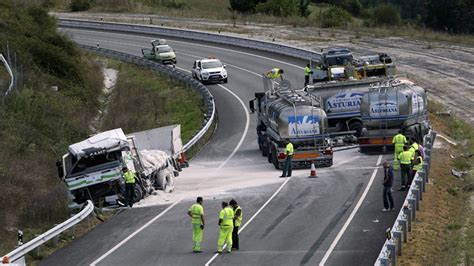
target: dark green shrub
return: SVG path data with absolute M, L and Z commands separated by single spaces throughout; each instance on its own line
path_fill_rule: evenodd
M 275 16 L 282 17 L 296 16 L 299 12 L 299 7 L 298 0 L 270 0 L 266 2 L 258 4 L 256 7 L 256 12 L 263 13 Z
M 350 13 L 343 9 L 339 7 L 333 7 L 323 12 L 320 18 L 321 24 L 321 26 L 325 28 L 332 27 L 338 27 L 345 26 L 351 22 L 352 22 L 352 17 Z
M 390 4 L 380 4 L 373 9 L 371 19 L 375 25 L 386 25 L 393 26 L 398 25 L 401 23 L 400 12 L 397 7 L 394 6 Z
M 72 0 L 72 2 L 70 4 L 70 10 L 73 12 L 86 11 L 90 9 L 91 5 L 90 0 Z

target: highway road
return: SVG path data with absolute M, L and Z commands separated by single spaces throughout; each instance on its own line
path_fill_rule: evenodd
M 389 155 L 364 155 L 353 149 L 336 152 L 333 167 L 318 169 L 318 178 L 308 179 L 309 170 L 296 170 L 292 178 L 286 179 L 277 178 L 281 173 L 273 168 L 260 153 L 256 142 L 255 119 L 247 110 L 248 100 L 252 99 L 255 92 L 263 90 L 260 73 L 277 66 L 285 70 L 285 76 L 296 88 L 303 85 L 302 67 L 307 63 L 302 60 L 270 53 L 208 43 L 174 39 L 168 39 L 168 43 L 176 50 L 178 59 L 177 68 L 185 72 L 190 70 L 194 59 L 211 56 L 219 58 L 226 64 L 229 75 L 229 84 L 207 85 L 216 100 L 218 124 L 215 134 L 205 148 L 191 162 L 191 166 L 183 171 L 178 179 L 175 192 L 167 198 L 168 204 L 153 204 L 153 200 L 145 199 L 142 207 L 122 210 L 115 216 L 41 262 L 41 265 L 256 265 L 373 265 L 385 239 L 385 229 L 392 226 L 398 212 L 382 212 L 382 185 L 383 174 L 380 165 L 383 160 L 390 159 Z M 221 200 L 227 201 L 234 197 L 243 208 L 244 220 L 241 230 L 241 250 L 230 254 L 214 255 L 218 233 L 217 218 Z M 150 40 L 160 36 L 152 36 L 70 29 L 62 29 L 78 43 L 94 45 L 136 55 L 141 55 L 140 48 L 150 47 Z M 185 213 L 198 195 L 204 196 L 206 226 L 202 254 L 191 253 L 191 222 Z M 394 195 L 397 209 L 401 206 L 406 193 L 395 191 Z M 395 187 L 400 183 L 396 178 Z

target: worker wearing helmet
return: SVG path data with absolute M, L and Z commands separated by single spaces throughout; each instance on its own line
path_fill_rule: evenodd
M 283 80 L 283 76 L 281 75 L 285 72 L 281 69 L 277 68 L 274 68 L 272 69 L 266 73 L 266 75 L 267 77 L 272 79 L 276 79 L 281 78 L 279 79 Z
M 229 206 L 227 202 L 222 202 L 222 209 L 219 214 L 219 221 L 218 223 L 220 227 L 218 242 L 217 253 L 222 253 L 225 244 L 227 244 L 227 250 L 229 254 L 232 249 L 232 238 L 234 215 L 234 210 Z
M 400 167 L 399 160 L 398 162 L 398 157 L 401 152 L 403 152 L 403 148 L 407 141 L 406 137 L 402 134 L 402 130 L 399 130 L 397 135 L 396 135 L 393 137 L 392 144 L 394 144 L 395 151 L 394 158 L 393 166 L 394 170 L 398 170 Z
M 293 144 L 289 141 L 285 141 L 286 147 L 285 146 L 285 151 L 284 153 L 286 156 L 285 162 L 282 175 L 280 177 L 282 178 L 287 177 L 291 177 L 292 173 L 292 159 L 294 151 L 294 149 Z
M 313 72 L 310 67 L 310 63 L 309 65 L 308 63 L 304 69 L 304 73 L 305 79 L 304 86 L 307 86 L 309 83 L 310 79 L 310 75 L 314 73 Z

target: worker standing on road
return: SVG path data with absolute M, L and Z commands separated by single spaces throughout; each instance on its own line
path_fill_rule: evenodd
M 284 153 L 286 156 L 285 162 L 282 175 L 280 177 L 282 178 L 287 177 L 291 177 L 292 173 L 292 159 L 294 151 L 294 149 L 293 145 L 289 140 L 285 141 L 286 145 L 285 151 Z
M 219 223 L 220 229 L 219 236 L 217 246 L 217 253 L 222 253 L 225 244 L 227 244 L 227 252 L 230 253 L 232 248 L 232 235 L 233 227 L 234 213 L 233 209 L 229 206 L 227 202 L 222 202 L 222 209 L 219 214 L 219 220 L 218 225 Z
M 383 187 L 384 185 L 383 194 L 383 201 L 384 209 L 381 210 L 384 212 L 394 210 L 394 203 L 391 190 L 393 183 L 393 168 L 389 165 L 387 161 L 384 161 L 383 165 L 384 169 L 384 174 Z
M 392 144 L 394 144 L 395 151 L 393 165 L 393 169 L 395 170 L 399 170 L 400 164 L 398 158 L 399 154 L 404 151 L 403 150 L 404 145 L 407 143 L 406 137 L 402 134 L 402 130 L 399 130 L 397 135 L 394 136 L 392 142 Z
M 421 153 L 420 150 L 416 150 L 415 153 L 413 160 L 412 158 L 412 163 L 413 167 L 411 173 L 408 183 L 410 185 L 412 182 L 417 172 L 418 171 L 422 170 L 423 158 Z
M 304 86 L 307 86 L 309 84 L 310 80 L 310 75 L 314 73 L 313 72 L 310 67 L 310 63 L 309 65 L 308 63 L 304 69 L 304 71 L 305 81 Z
M 411 164 L 412 154 L 410 150 L 408 145 L 404 145 L 404 151 L 399 154 L 398 159 L 400 161 L 401 175 L 401 187 L 398 191 L 404 191 L 407 187 L 407 180 L 410 176 L 411 172 Z
M 201 253 L 201 245 L 203 232 L 205 224 L 204 219 L 203 198 L 201 197 L 197 197 L 196 202 L 196 203 L 191 206 L 188 211 L 188 215 L 192 218 L 193 234 L 193 252 L 196 253 Z
M 410 140 L 410 145 L 409 149 L 412 154 L 412 159 L 414 158 L 415 154 L 416 151 L 419 150 L 419 146 L 415 139 L 413 138 L 411 139 Z
M 272 79 L 276 79 L 281 78 L 279 79 L 283 80 L 283 76 L 281 75 L 285 72 L 283 70 L 275 67 L 275 68 L 272 69 L 266 73 L 266 75 L 267 77 Z
M 133 207 L 134 200 L 135 196 L 135 179 L 136 177 L 134 173 L 130 171 L 127 167 L 123 167 L 122 172 L 123 170 L 123 177 L 125 181 L 125 198 L 129 207 Z
M 240 250 L 239 249 L 239 238 L 238 231 L 241 225 L 243 217 L 242 210 L 241 208 L 233 198 L 229 203 L 229 204 L 232 208 L 234 211 L 234 226 L 232 234 L 232 249 Z

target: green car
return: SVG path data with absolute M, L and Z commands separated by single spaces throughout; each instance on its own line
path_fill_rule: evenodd
M 152 47 L 152 49 L 143 48 L 142 51 L 143 57 L 147 59 L 151 60 L 164 64 L 176 64 L 177 62 L 175 53 L 173 49 L 168 45 L 167 45 L 165 40 L 161 39 L 157 40 L 155 40 L 151 41 Z

